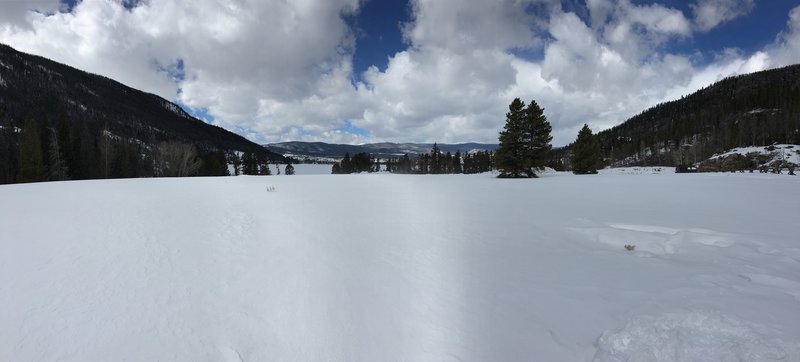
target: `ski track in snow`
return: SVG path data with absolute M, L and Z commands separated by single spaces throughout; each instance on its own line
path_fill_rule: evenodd
M 607 171 L 592 177 L 549 172 L 536 180 L 499 180 L 490 175 L 312 175 L 326 165 L 309 165 L 308 174 L 295 176 L 85 181 L 0 186 L 0 360 L 91 361 L 121 360 L 239 361 L 262 360 L 391 360 L 706 361 L 800 361 L 800 266 L 798 178 L 762 174 L 686 175 Z

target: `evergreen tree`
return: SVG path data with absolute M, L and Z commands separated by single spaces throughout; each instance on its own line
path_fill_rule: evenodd
M 526 128 L 524 124 L 525 120 L 524 103 L 519 98 L 515 98 L 509 106 L 509 110 L 506 116 L 506 120 L 504 130 L 500 132 L 499 139 L 499 146 L 496 152 L 496 157 L 497 167 L 500 172 L 499 177 L 511 177 L 515 178 L 522 177 L 525 172 L 525 167 L 531 164 L 524 161 L 525 149 L 525 134 Z
M 138 162 L 134 157 L 136 153 L 129 144 L 121 143 L 116 146 L 116 150 L 112 164 L 110 178 L 132 178 L 137 176 L 136 170 Z
M 262 160 L 257 157 L 256 158 L 256 162 L 258 166 L 259 171 L 258 174 L 260 175 L 264 175 L 268 176 L 272 174 L 268 159 L 262 161 Z
M 241 174 L 243 165 L 242 164 L 242 158 L 234 152 L 229 153 L 229 159 L 230 159 L 233 166 L 234 172 L 234 176 L 238 176 Z
M 442 155 L 437 143 L 434 143 L 433 147 L 430 154 L 430 173 L 435 174 L 441 174 L 443 170 L 442 169 Z
M 200 156 L 201 161 L 201 166 L 198 172 L 198 175 L 203 176 L 229 176 L 228 167 L 224 152 L 220 151 L 202 153 Z
M 51 130 L 50 145 L 48 155 L 49 159 L 48 176 L 49 180 L 53 181 L 68 180 L 68 167 L 66 161 L 62 155 L 61 148 L 59 144 L 60 138 L 55 128 Z
M 418 173 L 424 174 L 428 174 L 430 171 L 430 155 L 426 154 L 424 154 L 419 157 L 418 158 L 418 165 L 417 170 L 418 168 Z
M 340 164 L 340 173 L 347 174 L 352 173 L 353 171 L 353 165 L 350 156 L 349 152 L 346 152 L 346 153 L 343 159 Z
M 36 182 L 45 180 L 45 167 L 42 154 L 42 146 L 39 125 L 34 118 L 31 117 L 26 120 L 19 143 L 18 162 L 17 182 Z
M 285 167 L 284 174 L 287 175 L 293 175 L 295 174 L 295 170 L 293 165 L 290 163 L 288 163 Z
M 583 128 L 578 133 L 576 141 L 571 147 L 572 154 L 571 161 L 573 173 L 578 174 L 596 174 L 600 161 L 600 145 L 596 137 L 592 133 L 587 124 L 584 124 Z
M 71 160 L 70 165 L 70 169 L 73 179 L 89 179 L 96 178 L 98 174 L 97 148 L 94 137 L 86 123 L 79 120 L 75 120 L 71 122 L 70 135 L 70 151 L 67 158 Z
M 396 163 L 392 165 L 392 172 L 394 172 L 402 174 L 406 174 L 411 173 L 412 164 L 411 160 L 408 155 L 409 154 L 404 154 Z
M 523 157 L 524 161 L 523 166 L 525 172 L 528 177 L 536 177 L 535 170 L 545 167 L 552 146 L 551 145 L 552 138 L 551 134 L 552 128 L 550 124 L 547 120 L 543 110 L 534 99 L 529 104 L 524 113 L 525 120 L 523 124 L 523 130 L 524 150 Z
M 111 140 L 111 135 L 107 127 L 104 127 L 99 136 L 98 143 L 98 158 L 100 165 L 101 174 L 102 178 L 109 178 L 111 175 L 114 157 L 114 146 Z
M 457 150 L 452 160 L 452 173 L 459 174 L 464 173 L 462 165 L 462 157 L 460 151 L 461 150 Z
M 259 175 L 259 166 L 256 157 L 256 155 L 250 152 L 245 152 L 242 156 L 241 162 L 242 168 L 242 174 L 249 175 Z
M 0 122 L 0 184 L 12 183 L 15 181 L 17 168 L 16 164 L 17 156 L 17 137 L 14 131 L 14 127 L 7 121 L 3 122 Z
M 355 173 L 364 172 L 373 172 L 373 168 L 372 166 L 374 162 L 373 159 L 369 153 L 361 152 L 354 154 L 351 160 L 352 164 L 351 172 L 357 172 Z

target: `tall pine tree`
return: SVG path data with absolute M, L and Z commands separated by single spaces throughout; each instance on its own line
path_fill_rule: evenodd
M 500 144 L 495 156 L 496 164 L 500 173 L 499 177 L 536 177 L 535 170 L 545 167 L 551 147 L 551 126 L 544 115 L 543 110 L 534 100 L 527 106 L 517 97 L 509 106 L 509 111 L 506 115 L 506 123 L 499 137 Z
M 98 137 L 97 145 L 99 166 L 101 171 L 100 172 L 101 178 L 110 178 L 112 174 L 112 170 L 115 150 L 111 138 L 111 134 L 106 124 Z
M 599 142 L 586 123 L 579 132 L 576 140 L 571 148 L 572 152 L 571 161 L 573 173 L 578 174 L 596 174 L 600 163 L 600 146 Z
M 17 158 L 17 136 L 9 121 L 0 120 L 0 184 L 11 183 L 15 182 L 17 168 L 16 164 Z
M 63 156 L 62 149 L 59 142 L 60 136 L 54 127 L 51 131 L 51 136 L 49 140 L 50 144 L 48 155 L 49 160 L 48 175 L 49 180 L 54 181 L 67 180 L 69 173 L 67 163 Z
M 542 108 L 533 99 L 525 110 L 524 132 L 523 135 L 525 145 L 524 158 L 524 171 L 528 177 L 536 177 L 535 170 L 545 167 L 551 147 L 552 136 L 551 135 L 552 128 L 546 117 Z
M 523 160 L 524 144 L 524 134 L 525 130 L 524 123 L 524 103 L 519 98 L 515 98 L 509 106 L 509 110 L 506 115 L 506 120 L 504 130 L 499 133 L 499 146 L 496 152 L 496 159 L 497 167 L 500 172 L 499 177 L 510 177 L 514 178 L 523 177 L 525 165 Z

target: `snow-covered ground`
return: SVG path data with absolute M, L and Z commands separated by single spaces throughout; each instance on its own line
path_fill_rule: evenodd
M 0 361 L 63 361 L 156 360 L 204 361 L 327 360 L 348 361 L 423 360 L 446 361 L 799 361 L 800 349 L 800 177 L 766 174 L 603 173 L 596 175 L 547 174 L 536 180 L 495 179 L 490 175 L 452 175 L 430 176 L 380 174 L 113 180 L 0 185 Z

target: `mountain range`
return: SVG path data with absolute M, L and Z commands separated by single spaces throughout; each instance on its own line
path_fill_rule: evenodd
M 345 154 L 368 153 L 377 157 L 397 157 L 406 154 L 413 156 L 430 152 L 435 144 L 429 143 L 374 143 L 358 145 L 338 144 L 332 144 L 321 142 L 303 142 L 294 141 L 262 145 L 273 152 L 297 158 L 311 157 L 316 158 L 342 158 Z M 437 144 L 438 148 L 444 153 L 450 152 L 454 154 L 459 151 L 463 153 L 479 151 L 493 151 L 499 146 L 496 144 L 464 143 L 456 144 Z

